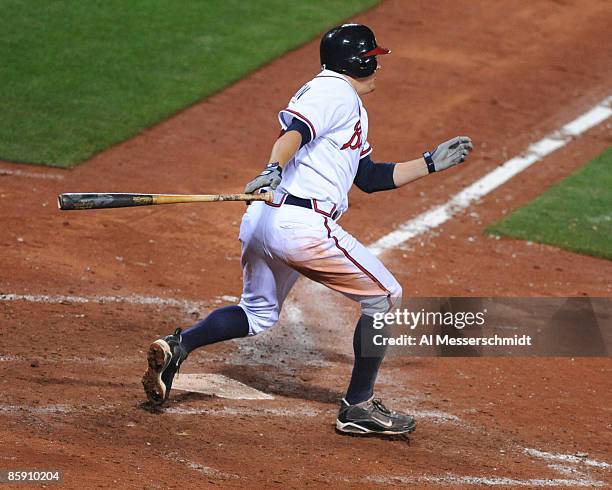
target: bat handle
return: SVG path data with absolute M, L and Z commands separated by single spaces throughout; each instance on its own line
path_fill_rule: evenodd
M 268 191 L 261 194 L 263 196 L 263 200 L 266 202 L 272 203 L 274 199 L 274 191 Z
M 256 201 L 263 201 L 268 203 L 272 203 L 274 199 L 274 191 L 268 191 L 252 194 L 243 194 L 249 198 L 243 200 L 248 208 L 251 204 Z

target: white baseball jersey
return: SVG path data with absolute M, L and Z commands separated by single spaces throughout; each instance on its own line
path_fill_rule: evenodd
M 368 125 L 367 113 L 357 93 L 345 77 L 335 72 L 325 70 L 303 86 L 292 98 L 287 108 L 279 112 L 279 120 L 283 129 L 287 128 L 295 117 L 307 124 L 311 133 L 311 141 L 300 149 L 283 169 L 283 179 L 276 193 L 288 193 L 298 197 L 311 199 L 335 205 L 338 212 L 345 212 L 348 206 L 348 194 L 358 169 L 359 160 L 370 153 L 373 148 L 367 143 Z
M 300 274 L 343 294 L 361 304 L 362 313 L 370 316 L 388 311 L 401 301 L 402 291 L 398 282 L 377 257 L 337 223 L 337 211 L 344 212 L 348 205 L 347 194 L 354 181 L 360 159 L 372 151 L 367 141 L 368 123 L 367 114 L 355 90 L 343 76 L 331 71 L 325 70 L 300 89 L 292 99 L 288 107 L 280 112 L 279 117 L 283 130 L 289 126 L 293 118 L 298 118 L 310 127 L 312 140 L 298 151 L 294 157 L 284 168 L 282 181 L 274 193 L 274 203 L 255 202 L 249 206 L 242 220 L 239 238 L 242 246 L 243 290 L 240 303 L 248 318 L 251 336 L 264 331 L 277 322 L 284 301 Z M 312 201 L 312 209 L 285 203 L 289 194 Z

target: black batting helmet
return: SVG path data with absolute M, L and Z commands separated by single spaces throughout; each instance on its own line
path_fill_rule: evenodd
M 339 73 L 348 75 L 354 78 L 362 78 L 373 74 L 377 67 L 376 55 L 391 53 L 389 49 L 378 46 L 374 35 L 371 29 L 364 25 L 358 24 L 344 24 L 330 30 L 322 37 L 320 47 L 320 57 L 322 67 Z

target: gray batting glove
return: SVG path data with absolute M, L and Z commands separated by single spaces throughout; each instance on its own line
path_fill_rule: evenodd
M 471 139 L 466 136 L 458 136 L 447 141 L 439 145 L 431 152 L 425 152 L 423 156 L 427 164 L 430 173 L 447 169 L 459 163 L 464 162 L 468 155 L 473 149 L 473 144 Z
M 246 185 L 244 192 L 248 194 L 251 194 L 262 188 L 270 188 L 271 190 L 275 190 L 282 180 L 282 168 L 279 163 L 269 163 L 259 176 L 258 176 Z

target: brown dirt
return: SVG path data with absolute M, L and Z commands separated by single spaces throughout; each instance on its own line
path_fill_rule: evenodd
M 279 326 L 260 338 L 232 342 L 193 354 L 184 368 L 187 372 L 220 372 L 277 396 L 273 402 L 232 401 L 187 394 L 176 395 L 170 405 L 193 413 L 145 410 L 139 379 L 146 365 L 144 353 L 150 340 L 191 319 L 185 309 L 113 303 L 64 304 L 0 301 L 0 425 L 3 440 L 0 468 L 59 468 L 65 471 L 65 487 L 197 488 L 221 485 L 232 487 L 374 486 L 380 484 L 434 486 L 436 482 L 417 478 L 456 475 L 522 480 L 575 478 L 612 483 L 610 469 L 579 464 L 571 477 L 524 453 L 524 447 L 565 454 L 585 452 L 595 459 L 610 461 L 610 359 L 390 359 L 382 374 L 380 392 L 389 400 L 416 413 L 419 426 L 410 441 L 340 437 L 333 430 L 335 407 L 351 369 L 350 344 L 354 309 L 341 301 L 323 315 L 308 312 L 309 286 L 300 284 L 291 299 L 302 304 L 306 320 L 297 323 L 284 315 Z M 59 213 L 54 205 L 57 193 L 108 190 L 138 192 L 233 192 L 260 169 L 278 129 L 275 115 L 299 85 L 311 77 L 317 65 L 316 41 L 283 57 L 222 92 L 67 172 L 5 163 L 3 169 L 64 176 L 59 180 L 0 174 L 0 251 L 0 293 L 93 296 L 145 295 L 201 301 L 200 315 L 218 304 L 222 295 L 239 296 L 241 285 L 237 228 L 244 206 L 234 203 Z M 395 50 L 384 62 L 377 92 L 364 99 L 371 118 L 371 139 L 377 160 L 407 159 L 459 131 L 473 137 L 478 147 L 470 164 L 421 180 L 398 191 L 369 196 L 353 191 L 350 210 L 341 224 L 367 244 L 450 195 L 609 95 L 612 70 L 607 33 L 612 17 L 605 1 L 469 2 L 388 2 L 355 19 L 373 26 L 381 43 Z M 612 143 L 608 122 L 532 167 L 444 226 L 383 258 L 409 295 L 611 296 L 612 262 L 573 254 L 548 246 L 482 236 L 484 227 L 558 181 Z

